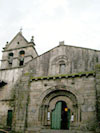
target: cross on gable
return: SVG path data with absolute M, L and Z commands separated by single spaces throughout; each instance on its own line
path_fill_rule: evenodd
M 20 33 L 22 33 L 22 29 L 23 30 L 21 26 L 20 31 Z

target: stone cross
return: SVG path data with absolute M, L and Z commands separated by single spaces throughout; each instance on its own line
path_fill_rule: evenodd
M 20 31 L 20 33 L 22 33 L 22 29 L 23 30 L 21 26 Z

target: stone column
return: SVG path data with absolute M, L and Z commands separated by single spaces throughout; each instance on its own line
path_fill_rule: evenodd
M 39 116 L 39 120 L 40 120 L 42 125 L 40 126 L 44 126 L 48 125 L 47 115 L 48 113 L 48 105 L 42 105 L 40 108 L 40 113 L 38 114 L 42 116 Z
M 80 123 L 81 119 L 81 107 L 79 106 L 82 106 L 78 104 L 77 107 L 78 105 L 77 112 L 77 122 Z
M 48 109 L 48 105 L 45 105 L 45 109 L 44 113 L 45 117 L 45 122 L 44 122 L 46 126 L 48 124 L 47 119 Z

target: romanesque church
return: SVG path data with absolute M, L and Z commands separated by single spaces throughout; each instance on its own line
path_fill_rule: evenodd
M 13 133 L 96 133 L 96 132 L 100 133 L 100 71 L 100 50 L 95 50 L 73 46 L 65 45 L 64 42 L 59 42 L 58 46 L 48 51 L 41 55 L 38 54 L 35 48 L 35 44 L 33 36 L 29 43 L 24 37 L 20 31 L 12 40 L 11 42 L 7 43 L 3 50 L 0 71 L 0 129 L 8 129 Z

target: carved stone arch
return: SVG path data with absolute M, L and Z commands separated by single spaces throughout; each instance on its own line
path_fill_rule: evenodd
M 65 55 L 58 55 L 58 56 L 51 59 L 50 62 L 51 62 L 50 65 L 50 71 L 49 69 L 50 72 L 48 73 L 55 75 L 53 74 L 58 74 L 69 73 L 70 71 L 70 63 L 69 58 Z M 62 62 L 64 63 L 61 63 Z M 62 70 L 62 71 L 61 72 L 61 70 Z M 64 72 L 63 73 L 63 71 L 64 71 Z
M 65 55 L 62 55 L 58 56 L 51 61 L 52 63 L 52 65 L 60 63 L 58 62 L 60 61 L 64 61 L 66 63 L 70 62 L 69 61 L 67 56 Z
M 42 94 L 39 100 L 40 101 L 39 106 L 40 104 L 39 118 L 41 121 L 42 125 L 45 125 L 43 126 L 47 125 L 48 121 L 47 120 L 47 115 L 48 111 L 52 111 L 53 110 L 49 110 L 50 106 L 50 103 L 53 101 L 55 101 L 56 98 L 58 98 L 57 101 L 58 102 L 60 101 L 58 100 L 63 101 L 64 101 L 64 97 L 69 99 L 72 103 L 72 108 L 73 106 L 75 114 L 76 118 L 76 122 L 78 122 L 80 119 L 80 115 L 79 117 L 80 113 L 80 105 L 83 104 L 84 101 L 78 93 L 78 92 L 74 90 L 75 89 L 68 86 L 64 87 L 66 86 L 59 85 L 61 86 L 55 86 L 51 88 L 50 88 L 44 92 Z M 59 99 L 59 97 L 62 97 L 62 99 Z M 56 102 L 52 102 L 55 104 Z
M 65 96 L 72 100 L 74 105 L 78 104 L 77 103 L 77 99 L 75 95 L 74 96 L 71 92 L 64 90 L 59 90 L 61 89 L 58 90 L 56 89 L 54 90 L 50 93 L 43 99 L 43 103 L 41 104 L 49 105 L 50 101 L 56 97 L 63 96 Z
M 77 104 L 83 104 L 84 103 L 84 99 L 83 98 L 78 92 L 79 91 L 77 91 L 73 88 L 72 88 L 69 86 L 54 86 L 48 89 L 42 93 L 39 99 L 41 105 L 42 104 L 43 99 L 47 97 L 45 96 L 47 96 L 54 92 L 58 90 L 64 91 L 72 94 L 76 97 L 77 101 Z
M 56 108 L 56 104 L 59 102 L 65 102 L 68 108 L 70 108 L 72 111 L 74 106 L 75 107 L 76 106 L 77 108 L 77 104 L 73 104 L 73 101 L 67 97 L 65 96 L 59 96 L 57 97 L 56 97 L 50 101 L 48 110 L 50 111 L 50 112 Z

